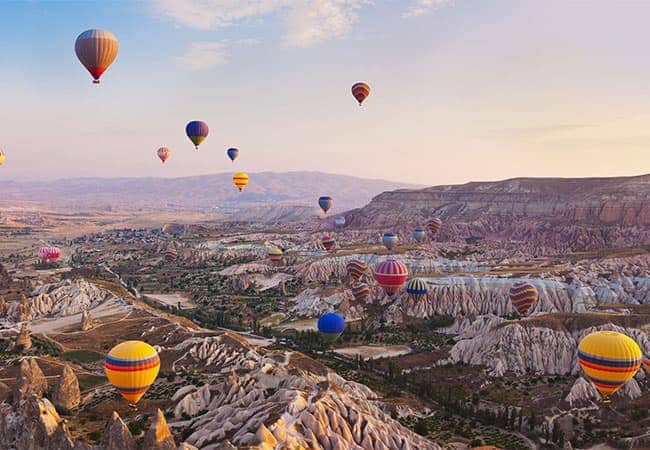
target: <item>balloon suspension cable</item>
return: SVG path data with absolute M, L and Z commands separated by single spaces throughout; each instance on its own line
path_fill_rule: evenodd
M 199 146 L 197 145 L 195 145 L 195 149 L 198 150 L 199 148 Z

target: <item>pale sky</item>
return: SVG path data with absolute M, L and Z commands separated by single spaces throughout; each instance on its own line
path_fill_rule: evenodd
M 250 172 L 312 170 L 433 185 L 526 176 L 608 176 L 650 173 L 650 2 L 638 1 L 490 0 L 155 0 L 147 2 L 0 2 L 0 145 L 8 158 L 0 170 L 0 179 L 45 179 L 87 176 L 184 176 L 239 170 Z M 106 28 L 120 40 L 120 53 L 98 86 L 91 84 L 90 76 L 76 59 L 73 45 L 78 34 L 89 28 Z M 185 123 L 196 118 L 209 124 L 211 133 L 198 152 L 184 135 Z M 352 97 L 349 88 L 356 81 L 367 81 L 374 91 L 361 109 Z M 154 154 L 159 145 L 171 147 L 172 155 L 164 167 Z M 225 150 L 233 145 L 242 151 L 234 165 L 225 157 Z

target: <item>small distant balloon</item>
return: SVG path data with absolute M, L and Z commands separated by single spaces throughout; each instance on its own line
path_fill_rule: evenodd
M 335 248 L 336 244 L 336 242 L 334 238 L 329 236 L 324 236 L 321 240 L 321 244 L 326 251 L 330 251 Z
M 186 134 L 191 141 L 195 146 L 196 149 L 198 149 L 199 145 L 206 139 L 209 133 L 209 129 L 208 125 L 204 122 L 200 121 L 190 121 L 186 126 Z
M 325 214 L 328 212 L 331 207 L 333 203 L 333 201 L 332 197 L 328 196 L 320 196 L 318 200 L 318 204 Z
M 110 31 L 99 29 L 90 29 L 80 34 L 77 38 L 75 44 L 75 52 L 79 60 L 92 76 L 94 84 L 99 84 L 101 76 L 116 59 L 119 49 L 119 44 L 117 39 Z
M 427 221 L 426 226 L 426 227 L 430 234 L 432 238 L 437 234 L 440 229 L 442 225 L 442 221 L 438 216 Z
M 170 246 L 172 245 L 168 246 L 164 254 L 165 261 L 171 263 L 175 262 L 176 261 L 178 257 L 178 253 L 176 249 L 172 246 Z
M 398 239 L 398 238 L 394 233 L 390 232 L 387 232 L 383 234 L 382 238 L 382 242 L 385 247 L 390 251 L 392 250 L 397 243 Z
M 538 292 L 535 286 L 531 283 L 527 281 L 522 281 L 520 282 L 515 282 L 511 287 L 509 291 L 509 297 L 512 304 L 521 316 L 526 316 L 538 299 Z
M 3 150 L 1 148 L 0 151 L 0 166 L 4 164 L 5 160 L 5 154 Z
M 282 262 L 283 257 L 283 253 L 282 249 L 276 247 L 268 248 L 267 255 L 269 259 L 273 264 L 278 265 Z
M 412 234 L 413 238 L 418 242 L 422 242 L 425 238 L 426 236 L 426 232 L 424 229 L 420 228 L 415 228 Z
M 52 263 L 57 261 L 60 257 L 61 253 L 60 249 L 58 247 L 50 246 L 45 246 L 39 248 L 37 253 L 40 260 L 45 263 L 46 262 Z
M 410 298 L 416 301 L 421 299 L 425 297 L 428 291 L 428 287 L 425 281 L 419 278 L 415 278 L 408 281 L 406 285 L 406 291 Z
M 365 301 L 368 297 L 370 293 L 370 288 L 366 283 L 360 282 L 352 284 L 351 289 L 353 296 L 356 301 Z
M 344 216 L 336 216 L 334 220 L 334 223 L 336 227 L 340 227 L 339 228 L 344 226 L 346 222 L 346 220 Z
M 360 279 L 366 271 L 369 266 L 364 262 L 359 260 L 353 259 L 347 263 L 346 268 L 347 273 L 351 280 L 355 282 L 359 281 Z
M 230 160 L 234 162 L 237 157 L 238 157 L 239 153 L 239 149 L 235 148 L 230 148 L 226 151 L 228 158 L 229 156 Z
M 365 99 L 370 95 L 371 89 L 369 85 L 364 82 L 358 82 L 353 85 L 351 89 L 352 94 L 359 104 L 361 106 Z
M 249 181 L 249 177 L 247 173 L 242 172 L 238 172 L 233 175 L 233 184 L 238 188 L 240 192 L 246 187 Z
M 164 164 L 169 157 L 171 152 L 169 148 L 167 147 L 161 147 L 157 150 L 157 154 L 159 158 L 162 162 Z
M 332 342 L 339 338 L 345 329 L 345 319 L 340 315 L 334 312 L 323 314 L 318 320 L 317 326 L 320 333 L 327 342 Z

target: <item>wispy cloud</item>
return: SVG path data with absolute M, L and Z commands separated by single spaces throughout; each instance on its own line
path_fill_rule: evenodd
M 289 46 L 307 47 L 319 42 L 347 34 L 358 20 L 358 9 L 364 4 L 371 3 L 368 0 L 208 0 L 151 0 L 155 12 L 170 19 L 179 25 L 197 29 L 206 30 L 233 25 L 251 19 L 272 15 L 278 15 L 284 19 L 286 27 L 284 38 L 284 43 Z
M 455 0 L 413 0 L 411 5 L 402 13 L 402 17 L 405 18 L 420 16 L 429 12 L 437 9 L 444 6 L 452 4 Z
M 190 70 L 205 70 L 217 66 L 226 64 L 229 60 L 231 48 L 237 47 L 255 45 L 260 42 L 252 38 L 233 41 L 228 40 L 214 41 L 205 41 L 193 42 L 182 56 L 179 57 L 177 61 L 180 67 Z

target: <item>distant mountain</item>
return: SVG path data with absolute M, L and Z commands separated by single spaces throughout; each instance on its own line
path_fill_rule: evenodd
M 316 172 L 289 172 L 285 173 L 263 172 L 250 174 L 250 183 L 241 194 L 232 183 L 232 173 L 176 178 L 87 178 L 67 179 L 43 182 L 0 182 L 1 201 L 3 205 L 42 204 L 54 209 L 65 209 L 77 211 L 107 210 L 148 211 L 208 211 L 217 208 L 222 211 L 276 207 L 286 210 L 296 206 L 298 211 L 317 211 L 317 197 L 328 194 L 334 198 L 333 211 L 342 211 L 366 205 L 373 196 L 385 191 L 416 186 L 403 183 Z

